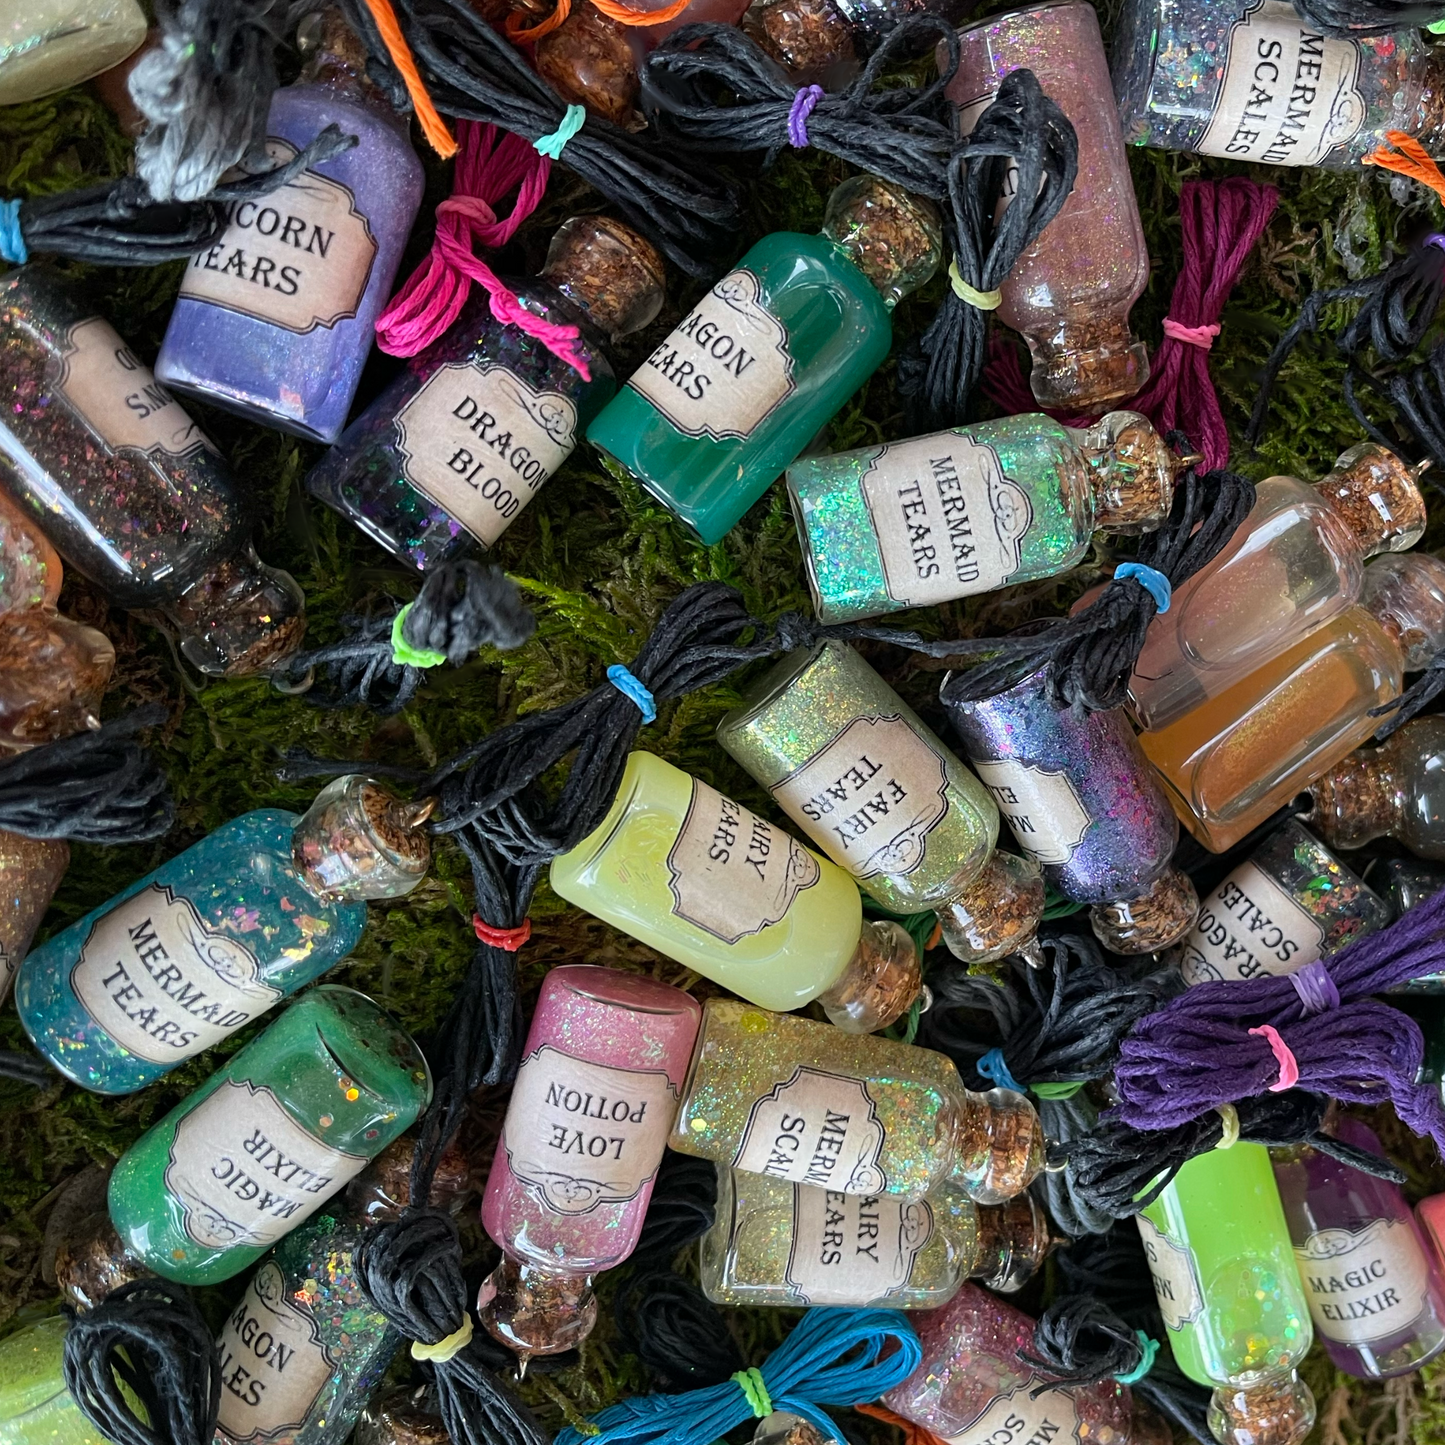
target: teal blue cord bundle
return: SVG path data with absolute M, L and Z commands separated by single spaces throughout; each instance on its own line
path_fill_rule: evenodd
M 887 1310 L 816 1308 L 808 1310 L 794 1330 L 760 1368 L 743 1369 L 723 1384 L 673 1395 L 656 1394 L 624 1401 L 601 1412 L 593 1419 L 598 1433 L 585 1436 L 570 1425 L 557 1435 L 555 1445 L 622 1445 L 710 1445 L 738 1425 L 782 1410 L 810 1421 L 829 1439 L 839 1438 L 836 1427 L 820 1406 L 846 1406 L 873 1402 L 909 1377 L 920 1366 L 922 1351 L 917 1336 L 900 1312 Z

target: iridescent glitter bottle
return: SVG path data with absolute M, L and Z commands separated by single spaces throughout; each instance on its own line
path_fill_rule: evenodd
M 1045 878 L 1067 897 L 1091 906 L 1091 926 L 1106 946 L 1120 953 L 1151 953 L 1179 941 L 1193 924 L 1199 905 L 1191 882 L 1171 865 L 1179 824 L 1122 711 L 1078 712 L 1051 697 L 1045 667 L 994 695 L 973 699 L 966 694 L 967 674 L 950 674 L 940 693 L 969 762 L 992 793 L 1021 850 L 1043 866 Z
M 473 541 L 491 547 L 571 453 L 580 431 L 617 389 L 605 343 L 652 322 L 663 300 L 663 261 L 649 243 L 617 221 L 591 215 L 570 220 L 554 235 L 540 279 L 517 286 L 520 305 L 554 324 L 577 326 L 589 380 L 536 339 L 492 317 L 487 296 L 477 295 L 447 334 L 417 357 L 346 430 L 337 445 L 307 477 L 307 488 L 398 558 L 424 571 L 462 554 Z
M 791 1010 L 817 1000 L 838 1027 L 864 1033 L 882 1028 L 906 1011 L 920 990 L 918 951 L 900 925 L 863 919 L 857 887 L 844 870 L 808 851 L 780 829 L 651 753 L 631 753 L 614 803 L 595 831 L 551 862 L 550 883 L 556 894 L 764 1008 Z
M 1061 107 L 1078 135 L 1078 177 L 1064 207 L 1001 282 L 1002 302 L 995 315 L 1026 338 L 1033 360 L 1031 387 L 1040 405 L 1076 414 L 1101 412 L 1138 391 L 1149 377 L 1148 354 L 1129 329 L 1129 311 L 1149 280 L 1149 260 L 1117 113 L 1104 99 L 1111 89 L 1108 68 L 1095 9 L 1081 0 L 1035 6 L 994 17 L 961 32 L 961 62 L 946 94 L 959 108 L 963 133 L 968 134 L 1008 73 L 1024 67 L 1034 71 L 1045 93 Z
M 182 654 L 203 672 L 235 676 L 264 671 L 299 646 L 304 630 L 303 595 L 289 575 L 260 564 L 249 544 L 249 520 L 234 478 L 210 441 L 108 324 L 79 303 L 56 274 L 28 265 L 0 278 L 0 380 L 5 396 L 5 424 L 0 429 L 0 485 L 46 533 L 61 555 L 119 606 L 159 611 L 180 629 Z
M 1187 1161 L 1159 1197 L 1136 1217 L 1172 1352 L 1181 1371 L 1196 1383 L 1214 1387 L 1209 1412 L 1210 1430 L 1223 1445 L 1299 1445 L 1315 1423 L 1314 1399 L 1295 1371 L 1313 1342 L 1310 1317 L 1268 1151 L 1260 1144 L 1238 1142 L 1226 1150 L 1214 1150 Z
M 934 909 L 951 952 L 968 962 L 985 962 L 1026 949 L 1037 952 L 1033 939 L 1045 902 L 1040 871 L 1029 861 L 995 851 L 999 814 L 989 794 L 859 655 L 843 643 L 830 641 L 789 655 L 757 683 L 718 727 L 719 742 L 772 796 L 796 824 L 883 907 L 901 916 Z
M 155 369 L 163 381 L 259 422 L 315 441 L 335 442 L 343 427 L 373 340 L 373 325 L 386 301 L 422 196 L 423 173 L 402 124 L 366 73 L 366 50 L 332 6 L 318 16 L 319 45 L 300 82 L 275 92 L 267 122 L 268 150 L 275 161 L 289 160 L 333 122 L 360 143 L 260 200 L 230 204 L 228 229 L 215 245 L 191 258 Z
M 636 1247 L 696 1039 L 701 1007 L 688 993 L 646 978 L 592 966 L 564 966 L 553 969 L 543 982 L 487 1185 L 482 1214 L 487 1233 L 503 1250 L 503 1260 L 484 1281 L 478 1297 L 478 1317 L 492 1334 L 526 1356 L 573 1349 L 591 1330 L 598 1310 L 592 1284 L 597 1273 L 621 1264 Z
M 733 1000 L 715 999 L 705 1005 L 702 1028 L 670 1146 L 725 1166 L 854 1195 L 890 1194 L 918 1200 L 948 1181 L 978 1203 L 999 1204 L 1024 1190 L 1042 1165 L 1044 1141 L 1036 1112 L 1023 1095 L 999 1088 L 976 1094 L 964 1088 L 954 1063 L 941 1053 L 871 1035 L 852 1035 L 794 1015 L 771 1013 Z
M 6 493 L 0 490 L 0 612 L 55 605 L 58 601 L 63 575 L 59 556 L 38 526 Z
M 1178 952 L 1177 963 L 1187 984 L 1290 974 L 1389 924 L 1393 910 L 1295 819 L 1289 819 L 1234 870 L 1201 903 L 1198 921 Z
M 303 817 L 274 808 L 250 812 L 228 823 L 50 939 L 26 957 L 16 984 L 17 1012 L 36 1048 L 56 1068 L 81 1087 L 105 1094 L 132 1093 L 226 1037 L 332 967 L 353 949 L 366 922 L 365 899 L 403 897 L 423 878 L 429 864 L 428 804 L 405 803 L 371 780 L 353 774 L 328 784 Z
M 32 100 L 78 84 L 121 62 L 141 45 L 146 35 L 147 20 L 137 0 L 27 0 L 22 4 L 7 5 L 0 21 L 0 105 L 9 106 Z
M 230 1278 L 254 1263 L 273 1245 L 301 1225 L 418 1118 L 431 1099 L 431 1073 L 415 1044 L 392 1017 L 359 992 L 323 984 L 305 994 L 127 1150 L 112 1173 L 108 1196 L 111 1219 L 129 1251 L 157 1274 L 184 1284 L 212 1284 Z
M 941 259 L 942 240 L 938 217 L 930 204 L 872 176 L 855 176 L 832 191 L 821 236 L 775 233 L 758 242 L 662 343 L 588 428 L 588 438 L 608 460 L 651 492 L 708 545 L 716 542 L 730 530 L 887 356 L 892 341 L 891 312 L 899 300 L 931 278 Z

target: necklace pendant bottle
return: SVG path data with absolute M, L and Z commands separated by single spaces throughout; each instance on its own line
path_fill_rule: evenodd
M 906 1012 L 919 991 L 921 974 L 917 949 L 899 924 L 864 920 L 856 884 L 842 869 L 808 851 L 778 828 L 651 753 L 631 753 L 614 803 L 595 831 L 551 862 L 550 883 L 556 894 L 762 1007 L 792 1011 L 816 999 L 839 1028 L 864 1034 L 882 1028 Z
M 163 382 L 267 426 L 327 444 L 336 441 L 342 429 L 371 347 L 375 320 L 386 302 L 422 196 L 423 172 L 399 120 L 366 75 L 366 50 L 332 6 L 320 14 L 317 50 L 297 84 L 275 91 L 267 122 L 268 150 L 274 163 L 292 159 L 330 123 L 358 138 L 358 144 L 261 199 L 229 204 L 229 229 L 210 249 L 196 254 L 188 264 L 155 369 Z
M 482 1216 L 487 1233 L 503 1252 L 503 1262 L 484 1280 L 478 1298 L 478 1316 L 490 1333 L 525 1356 L 570 1350 L 589 1334 L 596 1319 L 595 1274 L 623 1263 L 635 1247 L 677 1109 L 702 1010 L 689 993 L 645 978 L 590 965 L 554 967 L 543 982 L 485 1193 Z
M 1045 667 L 995 695 L 977 700 L 951 700 L 945 680 L 943 697 L 967 758 L 995 799 L 1020 848 L 1043 867 L 1045 879 L 1071 900 L 1090 905 L 1093 931 L 1113 951 L 1129 954 L 1159 951 L 1180 940 L 1195 922 L 1199 904 L 1191 882 L 1171 865 L 1179 825 L 1121 709 L 1090 713 L 1074 710 L 1050 697 Z
M 1101 413 L 1139 391 L 1150 375 L 1146 349 L 1131 333 L 1128 314 L 1149 280 L 1149 259 L 1116 109 L 1104 100 L 1111 90 L 1108 67 L 1095 8 L 1081 0 L 1040 5 L 990 18 L 960 33 L 960 66 L 945 93 L 960 109 L 961 130 L 968 135 L 1007 74 L 1024 67 L 1034 71 L 1044 91 L 1064 112 L 1078 135 L 1078 176 L 1065 205 L 1002 281 L 998 320 L 1024 336 L 1033 359 L 1031 386 L 1039 405 L 1074 415 Z
M 41 530 L 4 491 L 0 491 L 0 613 L 56 606 L 63 578 L 60 558 Z
M 235 1276 L 308 1219 L 421 1115 L 431 1098 L 431 1076 L 424 1057 L 395 1020 L 364 995 L 331 984 L 309 990 L 126 1151 L 109 1181 L 109 1210 L 118 1233 L 129 1250 L 155 1273 L 183 1284 L 214 1284 Z
M 943 239 L 932 205 L 872 176 L 858 176 L 832 191 L 821 236 L 774 233 L 756 244 L 654 352 L 588 428 L 588 439 L 601 451 L 608 466 L 631 476 L 708 545 L 723 538 L 885 358 L 891 345 L 891 312 L 897 301 L 927 281 L 939 264 Z
M 0 105 L 9 106 L 34 100 L 80 83 L 121 62 L 145 41 L 147 21 L 136 0 L 26 0 L 26 5 L 7 14 L 0 43 Z
M 983 962 L 1031 948 L 1044 905 L 1043 882 L 1036 865 L 997 851 L 998 811 L 989 794 L 855 651 L 840 642 L 827 642 L 789 655 L 755 685 L 718 727 L 718 740 L 802 830 L 884 908 L 901 915 L 936 910 L 949 949 L 967 962 Z
M 353 775 L 331 782 L 304 816 L 276 809 L 257 810 L 233 820 L 28 954 L 16 984 L 17 1013 L 36 1048 L 53 1066 L 83 1088 L 106 1094 L 133 1093 L 226 1037 L 324 973 L 352 951 L 366 922 L 365 899 L 403 897 L 423 878 L 430 860 L 429 840 L 422 826 L 431 808 L 403 802 L 369 779 Z
M 701 1030 L 670 1146 L 727 1167 L 853 1195 L 889 1194 L 919 1200 L 948 1181 L 978 1203 L 999 1204 L 1024 1190 L 1042 1166 L 1044 1143 L 1037 1115 L 1025 1096 L 999 1088 L 976 1094 L 964 1088 L 954 1063 L 942 1054 L 873 1035 L 854 1035 L 793 1015 L 768 1012 L 733 1000 L 713 999 L 705 1005 Z
M 540 279 L 516 288 L 520 305 L 549 322 L 580 328 L 579 350 L 591 372 L 590 381 L 518 327 L 496 321 L 484 296 L 475 297 L 454 326 L 406 368 L 354 422 L 307 479 L 307 488 L 399 559 L 425 572 L 464 553 L 473 542 L 490 548 L 571 453 L 580 432 L 617 388 L 605 344 L 651 323 L 662 303 L 663 262 L 651 245 L 618 221 L 589 216 L 571 219 L 555 234 Z

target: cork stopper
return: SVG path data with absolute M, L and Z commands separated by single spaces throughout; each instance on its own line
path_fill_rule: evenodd
M 477 1316 L 491 1335 L 523 1356 L 558 1354 L 575 1347 L 588 1335 L 596 1322 L 597 1306 L 590 1274 L 565 1274 L 523 1262 L 504 1254 L 501 1263 L 484 1280 L 477 1295 Z
M 1358 540 L 1365 558 L 1384 552 L 1401 552 L 1413 546 L 1423 534 L 1426 522 L 1426 507 L 1418 483 L 1429 462 L 1411 466 L 1377 443 L 1365 442 L 1348 449 L 1337 458 L 1334 468 L 1315 487 Z
M 354 1436 L 355 1445 L 452 1445 L 445 1423 L 437 1412 L 433 1388 L 428 1385 L 417 1388 L 395 1391 L 367 1403 L 359 1414 Z
M 1147 418 L 1136 412 L 1121 410 L 1107 413 L 1085 431 L 1073 433 L 1090 469 L 1095 505 L 1095 527 L 1119 535 L 1134 535 L 1155 530 L 1168 518 L 1172 505 L 1176 477 L 1199 458 L 1178 456 L 1168 446 Z
M 1315 1423 L 1315 1402 L 1309 1389 L 1292 1370 L 1287 1378 L 1278 1378 L 1248 1387 L 1225 1386 L 1213 1390 L 1208 1409 L 1210 1431 L 1221 1445 L 1300 1445 Z
M 1404 824 L 1405 794 L 1396 784 L 1391 764 L 1402 749 L 1413 749 L 1421 724 L 1436 723 L 1437 719 L 1417 719 L 1404 726 L 1383 748 L 1356 750 L 1310 787 L 1314 807 L 1304 821 L 1332 849 L 1354 849 L 1376 838 L 1397 832 Z
M 978 1253 L 976 1266 L 970 1275 L 988 1288 L 1000 1292 L 1016 1292 L 1031 1278 L 1057 1243 L 1052 1234 L 1047 1216 L 1029 1192 L 1025 1190 L 1001 1205 L 979 1205 L 977 1210 L 978 1226 Z
M 1119 954 L 1134 955 L 1160 951 L 1183 939 L 1193 927 L 1199 911 L 1199 900 L 1193 883 L 1184 873 L 1171 868 L 1158 878 L 1146 893 L 1136 899 L 1115 901 L 1094 905 L 1090 911 L 1090 922 L 1096 936 L 1105 947 Z
M 853 26 L 834 0 L 754 0 L 741 21 L 742 30 L 767 54 L 780 64 L 796 85 L 820 84 L 832 89 L 857 71 L 861 62 L 853 38 Z
M 1126 317 L 1104 315 L 1086 320 L 1061 322 L 1051 334 L 1028 338 L 1033 362 L 1030 379 L 1031 389 L 1040 406 L 1074 415 L 1090 416 L 1105 412 L 1138 393 L 1151 375 L 1146 346 L 1134 338 Z
M 898 923 L 865 919 L 854 955 L 830 989 L 816 998 L 833 1024 L 845 1032 L 863 1034 L 881 1030 L 905 1014 L 919 994 L 921 983 L 921 960 L 911 937 Z
M 951 900 L 936 907 L 943 942 L 954 956 L 967 963 L 987 963 L 1031 949 L 1045 905 L 1045 885 L 1040 867 L 1028 858 L 995 850 L 978 876 Z
M 541 277 L 586 312 L 597 329 L 615 339 L 646 327 L 657 317 L 665 297 L 665 272 L 662 257 L 650 242 L 621 222 L 598 214 L 570 218 L 553 236 Z
M 99 708 L 115 662 L 114 647 L 103 634 L 43 607 L 0 614 L 0 749 L 21 750 L 99 728 Z
M 1361 604 L 1370 612 L 1401 648 L 1405 672 L 1424 670 L 1445 644 L 1445 563 L 1427 554 L 1410 553 L 1377 558 L 1365 568 Z
M 131 1281 L 154 1278 L 153 1273 L 126 1248 L 104 1209 L 85 1216 L 60 1242 L 54 1265 L 57 1286 L 68 1302 L 79 1309 L 91 1309 L 118 1287 Z
M 979 1204 L 1000 1204 L 1020 1194 L 1043 1167 L 1045 1142 L 1038 1115 L 1025 1095 L 996 1087 L 982 1094 L 960 1089 L 951 1123 L 954 1165 L 948 1180 Z
M 632 29 L 607 16 L 585 0 L 575 0 L 563 24 L 536 42 L 535 53 L 537 72 L 568 102 L 582 105 L 591 114 L 623 129 L 635 129 L 639 124 L 636 107 L 640 89 L 640 46 L 635 45 Z
M 406 802 L 372 779 L 349 774 L 334 781 L 320 792 L 293 832 L 293 858 L 308 886 L 329 899 L 353 901 L 402 897 L 423 879 L 430 865 L 430 844 L 424 825 L 435 807 L 435 799 Z
M 941 262 L 943 250 L 942 230 L 938 212 L 928 200 L 912 195 L 896 185 L 868 174 L 848 179 L 832 191 L 827 204 L 822 232 L 869 278 L 889 308 L 930 279 Z

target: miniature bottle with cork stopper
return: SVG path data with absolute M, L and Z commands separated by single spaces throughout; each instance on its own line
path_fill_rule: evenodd
M 907 1011 L 920 990 L 919 952 L 900 924 L 864 919 L 856 884 L 843 869 L 807 850 L 779 828 L 651 753 L 630 754 L 616 798 L 596 830 L 551 862 L 550 883 L 558 895 L 741 996 L 771 1009 L 794 1010 L 816 1000 L 839 1028 L 864 1034 L 884 1027 Z
M 567 458 L 585 426 L 617 389 L 606 349 L 610 341 L 640 329 L 653 321 L 663 301 L 663 263 L 655 249 L 628 226 L 599 215 L 569 219 L 554 235 L 539 279 L 515 287 L 520 305 L 553 324 L 576 326 L 581 333 L 577 346 L 586 376 L 548 350 L 542 341 L 492 316 L 487 297 L 478 294 L 444 336 L 408 363 L 400 375 L 358 416 L 307 479 L 307 488 L 399 559 L 425 571 L 458 557 L 474 543 L 490 548 Z
M 22 611 L 38 607 L 56 607 L 64 575 L 60 558 L 37 524 L 4 492 L 0 490 L 0 612 Z
M 1043 1164 L 1044 1139 L 1037 1114 L 1025 1096 L 999 1087 L 980 1094 L 965 1089 L 954 1063 L 943 1054 L 874 1035 L 855 1035 L 794 1015 L 768 1012 L 733 999 L 708 1000 L 670 1147 L 728 1167 L 853 1195 L 886 1194 L 919 1200 L 947 1182 L 978 1203 L 999 1204 L 1025 1190 Z
M 9 106 L 34 100 L 78 84 L 123 61 L 145 41 L 147 18 L 136 0 L 26 0 L 26 4 L 8 7 L 0 31 L 0 105 Z
M 988 792 L 852 648 L 831 640 L 788 655 L 745 693 L 741 706 L 724 717 L 717 730 L 720 743 L 770 794 L 787 815 L 882 907 L 901 916 L 934 909 L 949 949 L 966 962 L 986 962 L 1017 952 L 1038 953 L 1034 938 L 1044 905 L 1044 880 L 1033 862 L 995 850 L 999 812 Z
M 213 246 L 194 255 L 185 272 L 155 370 L 166 383 L 260 423 L 315 441 L 334 443 L 343 428 L 373 341 L 373 326 L 388 296 L 422 197 L 423 172 L 402 123 L 366 72 L 367 50 L 333 4 L 305 18 L 300 38 L 313 52 L 298 83 L 275 91 L 267 122 L 267 148 L 274 162 L 290 160 L 331 123 L 359 142 L 261 199 L 229 205 L 229 228 Z
M 831 192 L 821 235 L 775 233 L 758 242 L 658 347 L 587 430 L 608 465 L 631 476 L 707 544 L 715 543 L 731 529 L 888 355 L 892 339 L 891 311 L 898 301 L 930 279 L 940 262 L 943 237 L 933 205 L 873 176 L 856 176 Z
M 17 1012 L 36 1049 L 58 1070 L 85 1089 L 107 1094 L 132 1093 L 228 1036 L 331 968 L 353 949 L 366 923 L 365 900 L 402 897 L 420 883 L 430 863 L 430 844 L 424 826 L 433 802 L 406 803 L 366 776 L 350 775 L 327 784 L 303 816 L 273 807 L 250 812 L 231 821 L 29 953 L 15 984 Z
M 503 1251 L 502 1261 L 481 1284 L 477 1314 L 488 1332 L 526 1357 L 570 1350 L 590 1333 L 596 1318 L 595 1275 L 623 1263 L 636 1245 L 682 1092 L 702 1009 L 688 993 L 647 978 L 594 966 L 567 965 L 553 969 L 543 982 L 484 1196 L 482 1219 L 488 1234 Z

